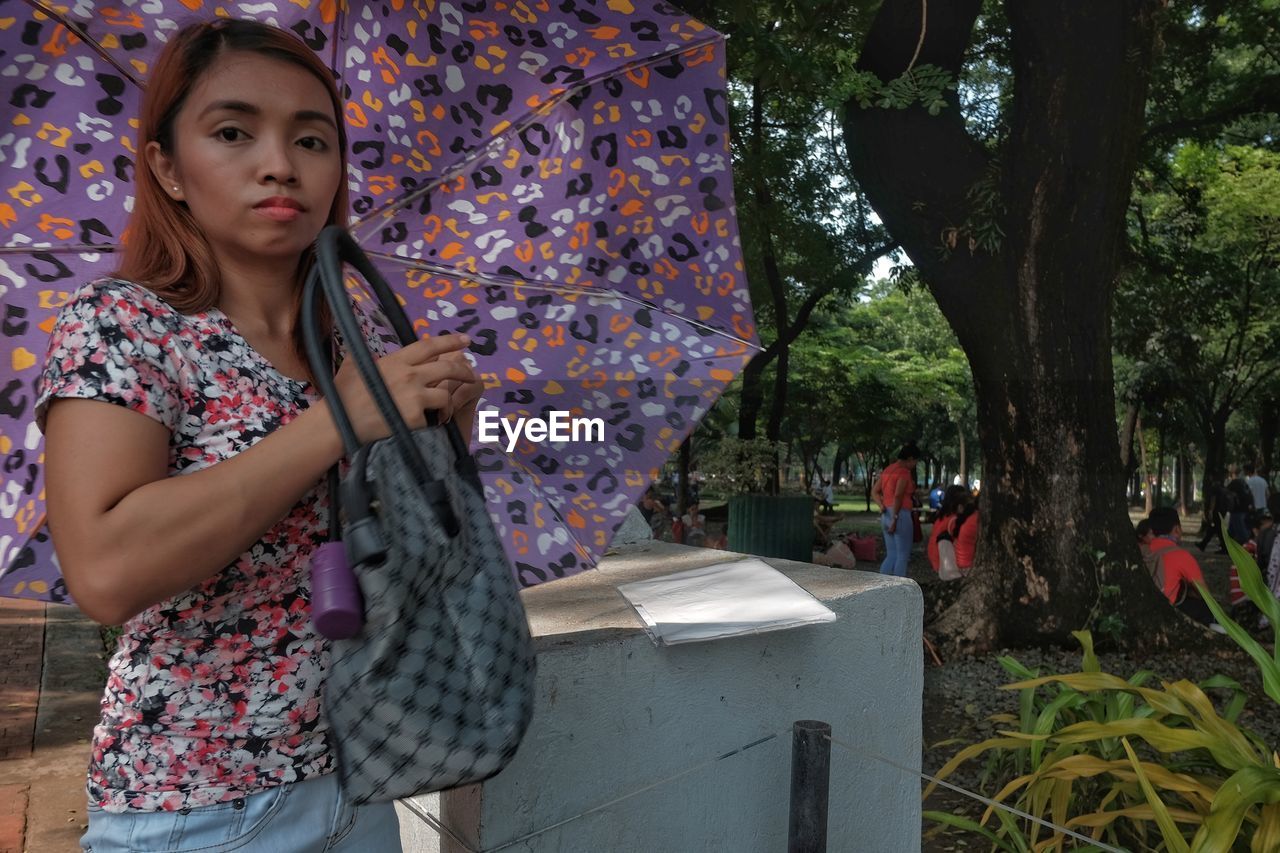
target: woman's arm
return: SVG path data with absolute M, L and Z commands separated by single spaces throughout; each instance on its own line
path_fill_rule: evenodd
M 117 624 L 218 574 L 287 514 L 343 453 L 327 404 L 319 402 L 248 449 L 206 469 L 188 475 L 168 476 L 169 432 L 160 422 L 119 405 L 92 399 L 55 399 L 49 406 L 45 430 L 48 521 L 62 571 L 72 597 L 87 615 L 102 623 Z M 379 367 L 403 416 L 412 428 L 424 424 L 424 409 L 446 407 L 450 393 L 435 386 L 446 380 L 474 381 L 471 369 L 465 362 L 436 360 L 442 352 L 463 345 L 443 338 L 416 343 L 380 360 Z M 353 367 L 344 364 L 335 381 L 362 442 L 386 435 L 386 427 Z
M 196 586 L 224 569 L 285 515 L 341 455 L 341 446 L 326 406 L 319 404 L 237 456 L 190 475 L 168 477 L 168 429 L 144 415 L 103 401 L 70 399 L 51 402 L 46 425 L 46 476 L 49 524 L 67 588 L 84 613 L 103 624 L 119 624 L 158 602 Z

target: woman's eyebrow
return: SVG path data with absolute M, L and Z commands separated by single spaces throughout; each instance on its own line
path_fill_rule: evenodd
M 199 118 L 203 118 L 210 113 L 220 111 L 230 111 L 255 116 L 261 115 L 261 110 L 256 106 L 247 102 L 235 100 L 221 100 L 210 103 L 201 113 Z M 332 118 L 323 112 L 311 110 L 302 110 L 295 112 L 293 118 L 297 121 L 318 121 L 328 125 L 336 131 L 337 127 Z

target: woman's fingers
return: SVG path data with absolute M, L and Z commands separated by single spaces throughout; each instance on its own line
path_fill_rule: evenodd
M 413 376 L 416 381 L 425 386 L 432 387 L 439 385 L 447 385 L 445 391 L 452 391 L 456 383 L 463 384 L 475 381 L 474 371 L 466 361 L 438 360 L 413 367 Z
M 395 353 L 391 357 L 401 360 L 408 364 L 419 365 L 431 362 L 453 353 L 458 353 L 460 358 L 461 353 L 470 343 L 470 339 L 465 335 L 455 335 L 451 334 L 425 338 L 418 340 Z

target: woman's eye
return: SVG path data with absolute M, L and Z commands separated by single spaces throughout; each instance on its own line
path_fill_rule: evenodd
M 232 142 L 236 141 L 243 132 L 239 129 L 234 127 L 225 127 L 216 131 L 215 135 L 223 141 Z
M 322 138 L 315 136 L 309 136 L 299 140 L 299 143 L 309 150 L 322 151 L 327 149 L 327 144 Z

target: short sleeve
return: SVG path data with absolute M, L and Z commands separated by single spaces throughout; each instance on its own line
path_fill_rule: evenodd
M 60 311 L 55 322 L 39 383 L 35 413 L 37 425 L 43 432 L 48 405 L 55 398 L 92 399 L 117 404 L 150 417 L 174 431 L 181 419 L 180 376 L 174 359 L 172 330 L 162 315 L 168 306 L 144 289 L 125 282 L 107 280 L 94 282 L 78 290 Z

